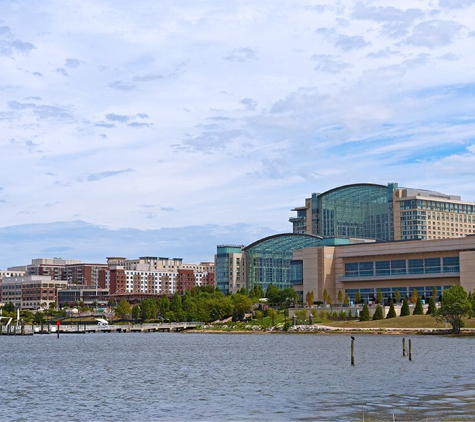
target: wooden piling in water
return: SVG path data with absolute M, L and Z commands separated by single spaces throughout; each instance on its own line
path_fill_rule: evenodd
M 410 362 L 412 360 L 412 356 L 411 343 L 411 339 L 409 339 L 409 344 L 408 342 L 409 346 L 409 358 Z
M 407 356 L 406 355 L 406 342 L 404 336 L 402 339 L 402 347 L 403 357 Z
M 353 366 L 355 365 L 354 354 L 354 339 L 352 339 L 351 342 L 351 365 Z

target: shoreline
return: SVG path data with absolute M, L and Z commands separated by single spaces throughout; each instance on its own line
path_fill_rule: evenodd
M 360 334 L 383 335 L 424 335 L 445 336 L 468 337 L 475 336 L 475 329 L 464 329 L 459 333 L 454 333 L 451 329 L 431 328 L 352 328 L 324 327 L 313 328 L 311 329 L 297 329 L 285 331 L 266 329 L 259 330 L 205 329 L 189 330 L 182 332 L 189 334 L 287 334 L 291 335 L 296 334 L 334 335 L 343 334 Z

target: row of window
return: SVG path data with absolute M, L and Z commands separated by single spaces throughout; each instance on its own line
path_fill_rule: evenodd
M 427 209 L 433 211 L 443 211 L 464 213 L 475 214 L 475 205 L 459 204 L 447 202 L 430 201 L 424 200 L 401 200 L 400 203 L 401 209 Z
M 345 289 L 345 293 L 347 293 L 350 300 L 355 300 L 357 291 L 365 301 L 377 299 L 378 291 L 381 291 L 384 299 L 391 299 L 395 300 L 396 296 L 396 289 L 402 298 L 407 297 L 411 297 L 413 290 L 416 290 L 420 298 L 426 298 L 431 297 L 434 291 L 434 287 L 437 292 L 437 297 L 441 296 L 444 290 L 448 289 L 450 286 L 431 286 L 401 287 L 386 287 L 378 288 L 376 285 L 374 288 L 356 289 Z
M 416 274 L 451 273 L 457 273 L 460 271 L 459 262 L 459 257 L 436 257 L 432 258 L 427 258 L 399 260 L 372 261 L 348 263 L 345 264 L 345 277 L 362 277 L 385 276 L 399 275 Z

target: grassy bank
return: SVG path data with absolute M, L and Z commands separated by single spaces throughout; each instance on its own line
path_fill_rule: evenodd
M 450 324 L 441 323 L 437 323 L 435 319 L 429 315 L 410 315 L 412 316 L 399 317 L 373 321 L 331 321 L 327 321 L 321 324 L 334 327 L 349 328 L 404 328 L 408 329 L 415 328 L 440 328 L 438 329 L 450 328 Z M 465 319 L 465 328 L 475 328 L 475 319 Z

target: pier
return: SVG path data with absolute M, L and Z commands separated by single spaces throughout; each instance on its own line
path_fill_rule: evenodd
M 59 334 L 76 334 L 99 333 L 130 333 L 137 332 L 141 333 L 164 332 L 178 332 L 195 329 L 197 326 L 205 324 L 200 322 L 171 322 L 173 323 L 145 324 L 133 324 L 111 325 L 90 325 L 86 324 L 64 325 L 24 326 L 23 328 L 12 326 L 9 331 L 5 330 L 0 331 L 0 335 L 16 335 L 57 334 L 59 328 Z

